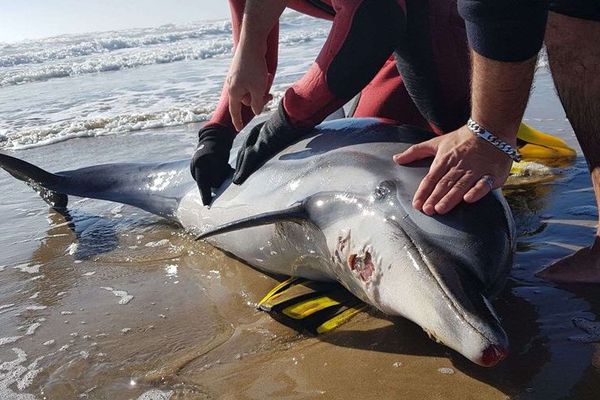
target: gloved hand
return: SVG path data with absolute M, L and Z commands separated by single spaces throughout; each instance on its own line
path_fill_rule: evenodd
M 223 182 L 232 172 L 232 168 L 228 163 L 231 147 L 236 134 L 234 130 L 218 125 L 214 125 L 200 129 L 198 145 L 190 163 L 190 167 L 191 173 L 198 186 L 202 199 L 204 205 L 209 205 L 212 201 L 212 197 L 211 188 L 219 187 Z
M 279 103 L 278 109 L 266 122 L 256 125 L 252 130 L 241 147 L 237 157 L 236 170 L 233 177 L 233 183 L 240 185 L 254 172 L 263 164 L 276 154 L 308 132 L 311 129 L 302 127 L 296 127 L 291 124 L 281 102 Z

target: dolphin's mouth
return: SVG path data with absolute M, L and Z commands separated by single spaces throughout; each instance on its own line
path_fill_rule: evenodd
M 495 345 L 491 345 L 485 349 L 482 354 L 479 364 L 485 367 L 493 367 L 508 356 L 508 349 L 500 346 Z
M 445 259 L 436 257 L 430 258 L 435 254 L 425 251 L 417 242 L 410 232 L 416 227 L 406 224 L 405 219 L 401 223 L 394 221 L 394 225 L 398 227 L 408 241 L 405 247 L 414 263 L 418 263 L 421 271 L 425 272 L 435 283 L 444 302 L 451 312 L 466 326 L 470 327 L 471 331 L 477 335 L 483 343 L 482 349 L 469 357 L 473 362 L 485 367 L 492 367 L 508 356 L 508 348 L 505 343 L 505 335 L 499 326 L 500 331 L 498 336 L 494 333 L 493 322 L 487 318 L 495 318 L 493 311 L 487 303 L 484 296 L 469 282 L 470 274 L 466 271 L 438 270 L 434 264 L 443 263 Z M 448 284 L 453 283 L 466 292 L 461 296 L 454 293 Z M 436 340 L 449 346 L 454 347 L 441 337 L 435 334 Z M 465 354 L 461 349 L 456 347 L 453 349 Z M 488 323 L 492 323 L 489 330 L 485 328 Z M 468 347 L 470 347 L 467 343 L 463 343 Z

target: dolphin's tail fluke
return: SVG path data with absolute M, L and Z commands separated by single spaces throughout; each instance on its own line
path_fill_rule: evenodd
M 29 163 L 14 157 L 0 153 L 0 166 L 17 179 L 25 182 L 40 194 L 43 199 L 55 209 L 64 209 L 67 205 L 68 195 L 106 200 L 131 205 L 172 220 L 176 220 L 175 214 L 180 200 L 194 184 L 189 171 L 189 160 L 185 160 L 163 163 L 132 163 L 106 164 L 55 173 L 51 173 Z
M 19 159 L 0 153 L 0 166 L 10 174 L 16 178 L 26 183 L 30 186 L 52 207 L 58 209 L 62 209 L 66 208 L 68 201 L 67 195 L 55 190 L 63 184 L 64 177 L 50 173 L 34 165 Z

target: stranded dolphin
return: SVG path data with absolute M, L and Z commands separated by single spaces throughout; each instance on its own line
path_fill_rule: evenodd
M 10 156 L 0 154 L 0 165 L 10 173 L 34 187 L 54 208 L 66 207 L 68 194 L 129 204 L 177 222 L 213 244 L 263 271 L 318 280 L 337 281 L 359 298 L 387 314 L 406 317 L 421 326 L 431 336 L 478 364 L 491 367 L 505 357 L 508 350 L 507 338 L 488 300 L 504 286 L 511 266 L 514 241 L 514 227 L 511 214 L 500 192 L 494 191 L 475 204 L 461 204 L 448 214 L 429 217 L 415 210 L 411 204 L 412 196 L 430 164 L 425 162 L 404 166 L 393 164 L 392 155 L 429 138 L 430 134 L 417 128 L 386 125 L 372 119 L 343 119 L 322 124 L 307 137 L 276 155 L 240 186 L 225 183 L 218 191 L 211 207 L 203 207 L 195 183 L 190 176 L 187 160 L 150 164 L 107 164 L 52 174 Z

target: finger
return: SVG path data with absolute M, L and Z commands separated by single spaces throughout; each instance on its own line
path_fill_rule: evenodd
M 423 210 L 430 210 L 434 213 L 437 212 L 436 206 L 441 199 L 445 197 L 447 193 L 451 191 L 460 181 L 464 174 L 464 172 L 460 170 L 451 169 L 436 182 L 431 193 L 425 201 L 423 206 Z M 430 215 L 428 211 L 424 211 Z
M 241 103 L 234 98 L 230 94 L 229 101 L 229 109 L 233 124 L 235 128 L 238 132 L 243 128 Z
M 489 193 L 492 189 L 488 183 L 484 180 L 480 178 L 476 183 L 463 197 L 464 201 L 468 203 L 472 203 L 476 202 L 482 198 Z
M 455 207 L 463 200 L 463 196 L 471 189 L 476 182 L 475 175 L 467 173 L 460 178 L 453 187 L 441 200 L 439 200 L 435 206 L 435 211 L 439 214 L 444 214 L 450 211 Z
M 265 104 L 264 100 L 265 96 L 263 95 L 252 94 L 251 103 L 251 107 L 254 114 L 257 115 L 261 114 L 263 110 Z
M 197 181 L 196 176 L 196 172 L 195 161 L 193 157 L 192 160 L 190 163 L 190 172 L 194 180 Z
M 398 164 L 406 164 L 422 159 L 430 157 L 435 156 L 437 149 L 437 142 L 430 140 L 425 142 L 413 145 L 403 152 L 393 156 L 393 160 Z
M 236 178 L 238 175 L 238 171 L 240 171 L 244 161 L 246 154 L 246 149 L 242 147 L 238 153 L 236 161 L 236 165 L 235 170 L 232 181 L 236 184 Z
M 198 182 L 198 186 L 202 200 L 203 204 L 206 206 L 211 204 L 212 200 L 212 194 L 210 186 L 203 177 L 198 174 L 196 175 L 199 177 Z
M 246 106 L 250 106 L 251 104 L 251 94 L 249 93 L 247 93 L 243 96 L 242 96 L 241 100 L 240 100 L 242 104 Z
M 434 190 L 437 183 L 447 172 L 447 167 L 439 163 L 434 160 L 427 175 L 422 180 L 413 198 L 413 207 L 416 209 L 421 210 L 428 215 L 432 215 L 436 212 L 432 206 L 427 209 L 424 208 L 424 204 Z
M 254 156 L 255 153 L 249 151 L 245 151 L 244 156 L 238 164 L 233 178 L 233 183 L 237 185 L 243 184 L 248 177 L 256 170 L 256 160 Z

